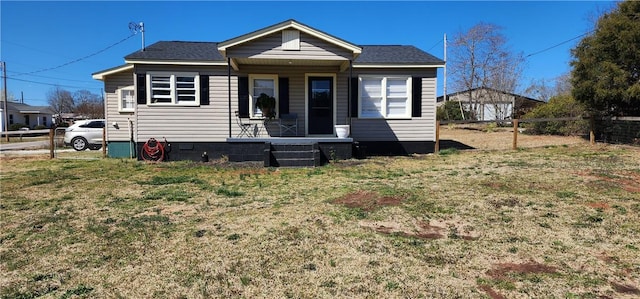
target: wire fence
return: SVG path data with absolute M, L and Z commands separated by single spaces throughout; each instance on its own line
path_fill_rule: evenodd
M 458 121 L 437 121 L 436 126 L 435 152 L 437 153 L 441 150 L 450 148 L 461 149 L 503 150 L 513 149 L 576 144 L 595 143 L 595 127 L 592 120 L 579 117 L 558 118 L 518 119 L 501 121 L 478 121 L 474 120 Z M 553 132 L 553 134 L 539 134 L 542 132 Z
M 104 138 L 102 147 L 98 150 L 75 151 L 72 147 L 65 146 L 64 141 L 65 128 L 52 129 L 36 130 L 23 130 L 4 132 L 1 133 L 2 141 L 0 148 L 3 157 L 38 156 L 43 157 L 65 159 L 89 160 L 104 158 L 107 156 Z
M 435 153 L 445 149 L 464 149 L 503 150 L 551 146 L 560 146 L 578 144 L 592 145 L 597 142 L 610 143 L 619 143 L 640 146 L 640 117 L 617 117 L 606 119 L 599 119 L 576 117 L 558 118 L 518 119 L 501 121 L 477 121 L 473 120 L 459 121 L 436 121 L 436 128 Z M 28 154 L 33 155 L 47 156 L 51 159 L 98 159 L 107 157 L 105 132 L 103 129 L 103 145 L 97 150 L 74 151 L 71 147 L 65 146 L 63 141 L 65 128 L 33 130 L 2 132 L 2 141 L 1 148 L 3 156 Z M 554 134 L 539 134 L 542 132 L 551 132 Z M 26 148 L 30 151 L 20 151 Z

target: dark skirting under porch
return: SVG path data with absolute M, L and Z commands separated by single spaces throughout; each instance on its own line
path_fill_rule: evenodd
M 329 160 L 336 160 L 351 159 L 353 154 L 353 138 L 313 138 L 293 137 L 287 138 L 228 138 L 226 142 L 168 142 L 164 147 L 163 161 L 189 160 L 194 161 L 203 161 L 205 156 L 209 159 L 216 159 L 227 157 L 230 162 L 262 161 L 266 167 L 291 166 L 318 166 L 326 164 Z M 138 142 L 136 151 L 139 160 L 146 160 L 143 153 L 145 142 Z
M 276 137 L 274 138 L 229 138 L 224 142 L 169 142 L 165 145 L 163 159 L 165 161 L 177 161 L 181 160 L 202 161 L 206 158 L 213 160 L 225 157 L 232 162 L 244 162 L 248 161 L 261 162 L 268 167 L 291 166 L 318 166 L 323 165 L 333 160 L 342 160 L 354 158 L 364 158 L 368 156 L 389 156 L 433 153 L 435 143 L 431 141 L 355 141 L 351 138 L 335 138 Z M 130 143 L 124 142 L 109 142 L 109 156 L 117 158 L 129 157 L 130 151 L 111 151 L 121 143 L 125 145 Z M 145 142 L 136 143 L 135 157 L 139 160 L 145 160 L 142 153 Z

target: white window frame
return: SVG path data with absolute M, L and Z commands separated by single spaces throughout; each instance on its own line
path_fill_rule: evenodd
M 146 79 L 147 105 L 152 106 L 200 106 L 200 77 L 198 72 L 147 72 Z M 153 76 L 170 76 L 169 88 L 170 92 L 169 99 L 170 97 L 170 102 L 165 102 L 153 103 L 152 98 L 153 94 L 152 89 L 152 80 Z M 178 90 L 176 80 L 177 77 L 194 77 L 194 90 L 195 101 L 178 101 Z
M 136 99 L 135 87 L 133 86 L 129 86 L 125 87 L 119 88 L 117 93 L 118 101 L 118 111 L 121 112 L 133 112 L 135 111 Z M 132 100 L 133 106 L 130 108 L 125 108 L 123 104 L 123 100 L 122 96 L 124 91 L 129 91 L 133 92 L 133 102 Z
M 254 79 L 268 79 L 273 80 L 274 84 L 274 93 L 273 97 L 276 99 L 275 110 L 276 113 L 275 118 L 278 118 L 279 112 L 279 98 L 278 75 L 276 74 L 249 74 L 249 106 L 250 118 L 259 119 L 265 118 L 262 114 L 256 112 L 255 102 L 259 95 L 254 95 Z
M 358 112 L 359 118 L 378 119 L 410 119 L 412 114 L 412 77 L 404 75 L 360 75 L 358 82 Z M 362 106 L 363 102 L 362 98 L 364 85 L 363 84 L 363 79 L 373 79 L 381 81 L 380 91 L 381 95 L 381 103 L 380 112 L 381 116 L 363 115 L 362 110 Z M 389 116 L 388 109 L 388 100 L 392 98 L 388 96 L 387 87 L 387 79 L 400 80 L 405 80 L 406 84 L 406 90 L 405 113 L 402 115 Z

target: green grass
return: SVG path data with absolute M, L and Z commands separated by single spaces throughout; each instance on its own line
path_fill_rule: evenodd
M 241 168 L 228 163 L 175 162 L 154 164 L 118 159 L 3 159 L 0 177 L 0 298 L 190 298 L 257 297 L 334 298 L 442 297 L 487 298 L 487 288 L 508 298 L 525 296 L 541 298 L 626 296 L 612 289 L 611 282 L 640 287 L 627 273 L 640 266 L 637 214 L 640 210 L 640 194 L 630 191 L 631 177 L 640 173 L 640 150 L 636 148 L 571 146 L 539 148 L 519 151 L 445 151 L 439 155 L 420 155 L 412 157 L 380 157 L 356 161 L 335 161 L 327 166 L 311 169 Z M 556 268 L 556 273 L 506 271 L 501 277 L 490 274 L 501 267 L 535 264 Z

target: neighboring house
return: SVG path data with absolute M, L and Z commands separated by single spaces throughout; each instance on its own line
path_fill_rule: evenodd
M 160 41 L 125 57 L 125 64 L 93 74 L 94 79 L 104 80 L 106 99 L 107 140 L 109 155 L 113 157 L 130 156 L 133 151 L 130 147 L 135 144 L 135 152 L 139 157 L 143 146 L 150 138 L 171 143 L 170 160 L 188 159 L 199 160 L 204 156 L 215 157 L 227 156 L 231 161 L 264 161 L 266 165 L 283 165 L 274 154 L 278 144 L 310 144 L 323 161 L 333 158 L 351 158 L 354 149 L 372 154 L 432 153 L 435 139 L 436 87 L 437 68 L 445 66 L 443 61 L 413 46 L 387 45 L 360 46 L 292 20 L 280 23 L 221 42 Z M 276 98 L 275 118 L 265 120 L 256 105 L 256 99 L 262 92 Z M 291 137 L 280 137 L 279 116 L 297 114 L 297 128 Z M 335 125 L 349 125 L 351 135 L 347 138 L 335 138 Z M 250 135 L 239 136 L 246 127 L 237 124 L 236 111 L 245 126 L 250 126 Z
M 545 102 L 531 98 L 490 88 L 477 88 L 469 90 L 449 94 L 446 98 L 450 101 L 460 101 L 464 110 L 469 111 L 473 110 L 477 120 L 491 121 L 492 120 L 502 120 L 515 118 L 519 118 L 538 105 L 546 103 Z M 440 107 L 444 102 L 444 97 L 440 96 L 437 100 Z M 473 100 L 474 101 L 470 101 L 470 95 Z M 471 108 L 475 105 L 475 109 Z M 515 104 L 515 111 L 513 108 Z
M 50 107 L 44 106 L 31 106 L 27 104 L 9 101 L 7 104 L 8 109 L 6 114 L 8 119 L 8 124 L 9 130 L 13 124 L 21 124 L 25 127 L 32 129 L 38 126 L 49 128 L 53 125 L 53 111 Z M 0 120 L 2 131 L 5 131 L 4 125 L 5 123 L 4 118 L 5 114 L 2 108 L 4 107 L 4 101 L 0 107 Z

